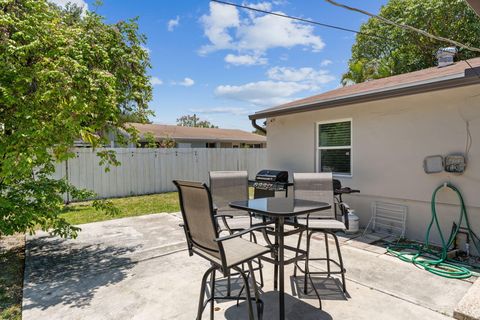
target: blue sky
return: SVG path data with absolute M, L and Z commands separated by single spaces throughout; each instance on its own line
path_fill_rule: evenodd
M 339 86 L 341 75 L 346 70 L 351 46 L 354 42 L 354 34 L 292 21 L 284 18 L 268 16 L 202 0 L 167 1 L 163 0 L 105 0 L 100 8 L 94 9 L 93 0 L 73 0 L 79 4 L 86 4 L 89 10 L 96 10 L 110 23 L 139 16 L 139 28 L 148 38 L 146 48 L 150 52 L 152 67 L 150 72 L 155 95 L 149 107 L 157 114 L 152 120 L 156 123 L 175 124 L 177 118 L 183 115 L 196 113 L 200 118 L 206 119 L 223 128 L 235 128 L 253 131 L 247 115 L 259 110 L 333 89 Z M 322 0 L 289 0 L 252 1 L 230 0 L 233 2 L 358 30 L 361 24 L 367 20 L 365 16 L 338 8 Z M 377 13 L 386 0 L 368 1 L 342 0 L 346 3 Z M 63 5 L 67 0 L 50 0 Z

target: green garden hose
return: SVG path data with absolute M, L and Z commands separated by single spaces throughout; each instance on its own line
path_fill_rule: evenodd
M 426 232 L 424 244 L 410 244 L 406 245 L 398 244 L 387 247 L 387 252 L 397 257 L 403 261 L 412 263 L 419 266 L 432 273 L 443 277 L 461 279 L 468 278 L 475 274 L 467 265 L 462 265 L 447 258 L 447 254 L 449 249 L 455 240 L 463 220 L 465 220 L 466 228 L 478 253 L 480 253 L 480 239 L 471 229 L 465 204 L 461 193 L 457 187 L 449 183 L 439 185 L 432 194 L 431 207 L 432 217 Z M 445 187 L 451 189 L 457 194 L 460 204 L 460 215 L 459 220 L 455 227 L 452 231 L 447 241 L 445 239 L 440 227 L 436 209 L 436 198 L 438 191 Z M 430 233 L 434 224 L 438 231 L 441 241 L 442 247 L 440 251 L 430 248 Z

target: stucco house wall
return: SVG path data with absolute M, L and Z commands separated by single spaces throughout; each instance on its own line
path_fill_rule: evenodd
M 465 199 L 473 228 L 480 234 L 480 85 L 470 86 L 334 108 L 267 118 L 268 145 L 267 152 L 268 167 L 274 169 L 286 169 L 292 172 L 316 172 L 316 122 L 341 119 L 352 119 L 352 177 L 338 177 L 344 186 L 360 189 L 362 193 L 344 198 L 355 209 L 360 218 L 361 225 L 366 226 L 371 216 L 371 205 L 373 201 L 383 201 L 407 205 L 409 210 L 407 220 L 407 238 L 422 240 L 430 217 L 430 198 L 435 187 L 446 181 L 450 181 L 461 189 Z M 468 158 L 468 167 L 462 176 L 448 173 L 426 174 L 423 169 L 423 159 L 429 155 L 444 155 L 465 151 L 466 137 L 466 120 L 469 121 L 473 142 Z M 453 192 L 442 190 L 438 196 L 439 204 L 438 211 L 444 233 L 448 236 L 453 221 L 458 221 L 459 211 L 457 198 Z M 432 234 L 434 241 L 439 241 L 438 234 Z

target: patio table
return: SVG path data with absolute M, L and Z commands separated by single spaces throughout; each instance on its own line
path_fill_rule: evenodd
M 295 251 L 298 249 L 284 245 L 284 236 L 300 232 L 305 227 L 297 225 L 297 230 L 285 232 L 284 227 L 285 223 L 285 219 L 323 210 L 329 209 L 332 205 L 322 202 L 297 199 L 290 197 L 286 198 L 263 198 L 238 201 L 234 201 L 229 204 L 232 208 L 243 210 L 266 216 L 274 220 L 275 226 L 273 233 L 275 237 L 274 256 L 273 260 L 266 257 L 261 258 L 275 264 L 274 289 L 277 290 L 277 280 L 278 278 L 279 300 L 279 319 L 285 320 L 284 279 L 284 266 L 303 258 L 306 252 L 302 250 L 299 250 L 301 254 L 297 255 L 296 258 L 292 258 L 285 262 L 284 249 Z M 280 274 L 277 279 L 277 272 Z

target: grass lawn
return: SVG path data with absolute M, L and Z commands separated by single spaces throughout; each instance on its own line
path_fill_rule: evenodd
M 120 211 L 119 215 L 112 216 L 100 211 L 96 211 L 92 206 L 91 202 L 74 203 L 67 206 L 64 213 L 60 215 L 72 224 L 81 224 L 99 221 L 157 213 L 166 212 L 176 212 L 180 211 L 177 192 L 166 193 L 150 195 L 110 199 Z M 0 320 L 21 320 L 21 311 L 24 263 L 25 257 L 24 253 L 25 245 L 25 240 L 24 235 L 19 234 L 14 236 L 0 238 Z M 253 189 L 250 187 L 250 196 L 253 196 Z
M 19 233 L 18 235 L 0 238 L 0 320 L 21 320 L 21 311 L 25 250 L 25 236 Z M 120 211 L 118 215 L 112 216 L 100 211 L 96 211 L 92 206 L 91 202 L 75 203 L 68 205 L 62 215 L 70 224 L 82 224 L 86 223 L 155 213 L 168 212 L 175 212 L 179 211 L 178 194 L 175 192 L 151 195 L 111 199 L 111 200 Z
M 119 214 L 114 216 L 106 214 L 104 212 L 95 210 L 92 206 L 90 202 L 75 203 L 68 205 L 64 212 L 61 216 L 67 220 L 70 224 L 82 224 L 92 222 L 128 217 L 137 216 L 147 214 L 166 212 L 176 212 L 180 211 L 177 192 L 169 192 L 171 193 L 166 193 L 150 195 L 111 199 L 115 206 L 120 210 Z

